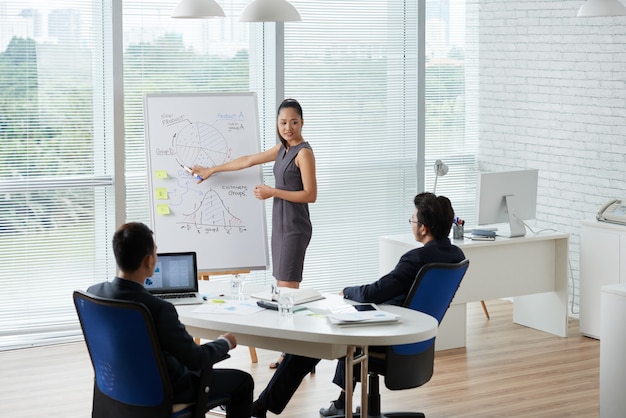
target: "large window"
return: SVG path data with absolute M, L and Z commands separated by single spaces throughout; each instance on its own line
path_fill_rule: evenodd
M 425 96 L 424 133 L 424 170 L 426 190 L 433 191 L 436 183 L 436 193 L 450 197 L 456 213 L 470 225 L 475 225 L 476 219 L 475 197 L 477 180 L 478 124 L 478 61 L 478 0 L 425 0 L 425 71 L 424 92 Z M 443 161 L 450 169 L 444 177 L 435 178 L 434 163 L 438 159 Z
M 285 26 L 285 95 L 299 99 L 303 107 L 305 121 L 303 135 L 312 145 L 316 158 L 318 182 L 318 201 L 311 206 L 313 235 L 305 263 L 304 283 L 326 290 L 336 291 L 347 285 L 367 283 L 378 278 L 378 236 L 411 231 L 407 221 L 413 210 L 412 198 L 417 193 L 417 13 L 416 2 L 400 0 L 349 2 L 320 2 L 311 0 L 294 2 L 303 16 L 303 22 Z
M 294 2 L 303 16 L 303 22 L 285 26 L 285 95 L 299 99 L 304 107 L 305 121 L 303 135 L 311 144 L 316 155 L 319 189 L 317 202 L 312 205 L 313 236 L 305 263 L 305 282 L 325 290 L 336 290 L 348 285 L 367 283 L 379 277 L 378 236 L 412 231 L 406 221 L 413 210 L 412 198 L 424 189 L 432 192 L 434 184 L 433 162 L 441 158 L 450 168 L 448 176 L 439 179 L 437 192 L 450 198 L 458 214 L 470 220 L 474 217 L 475 156 L 477 148 L 475 53 L 475 7 L 464 0 L 426 0 L 421 17 L 417 2 L 400 0 L 348 2 L 322 2 L 301 0 Z M 419 80 L 418 55 L 420 41 L 417 28 L 425 23 L 425 39 L 421 40 L 425 55 L 424 84 Z M 418 136 L 419 89 L 425 94 L 424 139 Z
M 28 345 L 37 339 L 65 335 L 70 328 L 76 329 L 76 318 L 71 301 L 71 291 L 113 273 L 107 261 L 109 228 L 113 211 L 111 164 L 112 142 L 109 133 L 111 107 L 106 98 L 112 84 L 101 59 L 108 44 L 102 33 L 107 16 L 89 0 L 58 2 L 6 0 L 0 6 L 0 345 Z
M 124 2 L 125 52 L 125 103 L 128 214 L 130 218 L 147 221 L 145 151 L 141 99 L 144 93 L 232 91 L 254 90 L 259 98 L 262 139 L 261 149 L 268 149 L 276 143 L 275 114 L 278 99 L 274 94 L 276 80 L 284 78 L 284 95 L 297 98 L 304 107 L 304 137 L 312 144 L 317 162 L 319 193 L 317 202 L 311 206 L 314 232 L 305 267 L 305 284 L 324 290 L 337 290 L 343 285 L 360 283 L 377 278 L 378 235 L 409 231 L 406 220 L 412 212 L 412 198 L 417 190 L 417 111 L 416 8 L 412 1 L 395 0 L 387 2 L 366 2 L 360 7 L 341 3 L 295 2 L 303 17 L 303 22 L 284 24 L 284 40 L 273 23 L 241 24 L 236 20 L 245 3 L 220 2 L 228 15 L 225 20 L 172 21 L 161 7 L 142 2 Z M 252 273 L 248 280 L 271 281 L 270 270 Z M 267 58 L 284 42 L 284 68 L 280 59 Z M 264 170 L 266 184 L 273 184 L 272 167 L 269 163 Z M 272 209 L 270 199 L 267 203 L 268 220 Z
M 147 190 L 148 184 L 144 124 L 143 101 L 145 94 L 160 93 L 191 93 L 251 91 L 250 72 L 255 69 L 250 67 L 250 24 L 238 22 L 239 15 L 246 4 L 245 0 L 235 0 L 219 1 L 228 17 L 221 19 L 174 19 L 169 16 L 176 2 L 157 2 L 146 0 L 124 0 L 123 5 L 123 37 L 125 152 L 126 205 L 126 220 L 150 223 Z
M 296 98 L 304 105 L 304 138 L 311 143 L 317 160 L 318 201 L 311 205 L 313 238 L 306 258 L 304 284 L 333 292 L 346 285 L 370 282 L 378 277 L 378 236 L 411 232 L 407 220 L 413 210 L 412 198 L 421 188 L 432 189 L 434 159 L 442 159 L 451 167 L 449 175 L 438 180 L 437 192 L 449 195 L 457 209 L 473 199 L 472 191 L 462 185 L 474 171 L 475 137 L 473 61 L 471 11 L 464 0 L 365 0 L 346 2 L 293 1 L 304 19 L 297 23 L 241 23 L 238 19 L 248 0 L 220 0 L 226 19 L 173 19 L 169 16 L 177 0 L 109 0 L 21 1 L 5 0 L 0 5 L 0 251 L 0 346 L 30 345 L 40 338 L 67 335 L 78 330 L 70 292 L 113 277 L 116 272 L 109 243 L 117 221 L 149 221 L 143 103 L 144 94 L 163 93 L 255 91 L 258 96 L 263 150 L 276 144 L 275 115 L 277 103 L 283 96 Z M 271 269 L 251 273 L 249 281 L 271 282 Z M 419 45 L 425 45 L 425 84 L 420 84 Z M 424 138 L 420 138 L 420 88 L 425 94 Z M 271 163 L 264 168 L 265 182 L 273 184 Z M 425 24 L 427 38 L 419 43 L 420 24 Z M 418 4 L 425 4 L 426 15 L 420 17 Z M 267 201 L 267 217 L 271 218 L 271 201 Z

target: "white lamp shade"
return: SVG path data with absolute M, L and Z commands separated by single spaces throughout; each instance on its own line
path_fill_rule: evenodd
M 439 159 L 435 161 L 434 166 L 434 171 L 437 177 L 438 176 L 444 176 L 448 173 L 449 169 L 449 167 L 444 163 L 440 160 Z
M 176 18 L 199 18 L 220 17 L 224 17 L 225 14 L 221 6 L 214 0 L 181 0 L 172 12 L 171 17 Z
M 278 22 L 301 21 L 301 16 L 295 7 L 286 0 L 253 0 L 244 10 L 241 14 L 240 21 L 247 22 Z
M 609 16 L 622 16 L 626 15 L 626 7 L 618 0 L 587 0 L 580 8 L 577 14 L 578 17 L 586 17 Z

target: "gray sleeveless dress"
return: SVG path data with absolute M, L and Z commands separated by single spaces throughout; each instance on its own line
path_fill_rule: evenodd
M 312 226 L 310 220 L 308 204 L 291 202 L 274 197 L 273 201 L 272 224 L 272 236 L 271 241 L 273 268 L 273 275 L 277 280 L 298 282 L 302 281 L 302 276 L 305 253 L 312 235 Z M 295 159 L 299 151 L 303 148 L 312 149 L 307 142 L 302 142 L 286 151 L 283 145 L 279 151 L 273 169 L 275 180 L 275 188 L 292 191 L 304 190 L 300 170 L 295 163 Z

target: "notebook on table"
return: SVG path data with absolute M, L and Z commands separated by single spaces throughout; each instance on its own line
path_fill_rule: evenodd
M 322 299 L 325 297 L 318 291 L 312 288 L 300 288 L 296 289 L 294 288 L 280 287 L 279 289 L 280 293 L 292 293 L 294 301 L 294 305 L 298 305 Z M 278 297 L 270 291 L 264 292 L 259 292 L 251 294 L 251 297 L 271 302 L 277 301 Z
M 145 281 L 144 286 L 149 292 L 155 296 L 168 301 L 175 305 L 196 304 L 200 304 L 204 302 L 198 291 L 197 264 L 195 252 L 180 252 L 178 253 L 163 253 L 157 254 L 158 259 L 154 275 Z

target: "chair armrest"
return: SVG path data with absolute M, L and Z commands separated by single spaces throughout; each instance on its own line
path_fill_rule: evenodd
M 201 372 L 200 377 L 198 384 L 196 399 L 196 404 L 194 408 L 193 414 L 193 418 L 202 418 L 206 416 L 207 404 L 209 397 L 210 388 L 209 384 L 213 370 L 212 366 L 204 368 Z
M 196 404 L 193 410 L 192 418 L 205 418 L 207 411 L 220 405 L 225 405 L 229 404 L 231 400 L 229 396 L 225 395 L 218 397 L 211 397 L 210 384 L 213 368 L 211 365 L 201 370 L 200 378 L 198 384 L 196 399 Z M 221 361 L 231 356 L 227 354 L 224 358 L 219 360 Z

